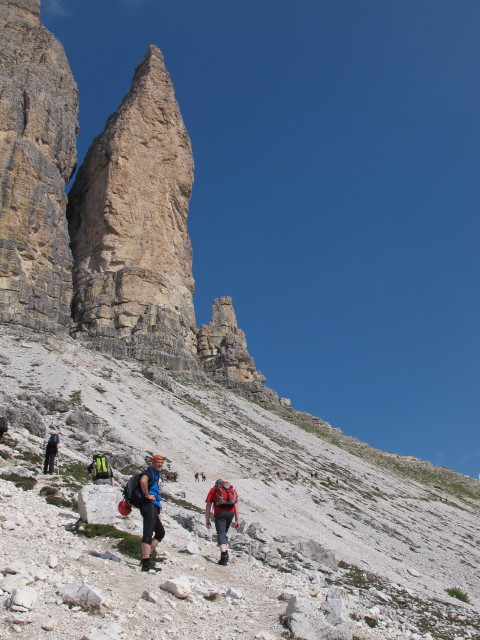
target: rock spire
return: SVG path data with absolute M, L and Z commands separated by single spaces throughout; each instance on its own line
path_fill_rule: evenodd
M 196 354 L 196 333 L 193 300 L 192 253 L 187 227 L 188 206 L 193 182 L 193 160 L 190 142 L 161 52 L 154 46 L 150 46 L 143 61 L 136 68 L 131 87 L 117 111 L 108 119 L 104 132 L 94 140 L 69 195 L 68 216 L 74 264 L 73 276 L 74 288 L 73 313 L 78 332 L 88 337 L 98 348 L 115 353 L 129 355 L 176 370 L 199 370 Z
M 212 311 L 212 319 L 207 325 L 203 325 L 198 331 L 197 342 L 198 354 L 205 372 L 219 383 L 240 393 L 248 398 L 271 404 L 279 404 L 278 395 L 272 390 L 262 385 L 266 378 L 260 372 L 256 370 L 253 358 L 248 354 L 245 333 L 238 327 L 231 297 L 225 296 L 214 300 Z
M 72 263 L 65 216 L 66 199 L 64 189 L 74 169 L 76 158 L 75 144 L 78 106 L 77 89 L 62 46 L 40 23 L 40 0 L 0 0 L 0 21 L 2 28 L 2 45 L 0 49 L 0 175 L 1 204 L 0 211 L 0 322 L 14 323 L 43 331 L 64 332 L 70 323 L 71 279 Z

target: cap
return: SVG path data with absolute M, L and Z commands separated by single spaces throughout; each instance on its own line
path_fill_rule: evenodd
M 165 458 L 163 456 L 159 455 L 154 455 L 152 459 L 152 462 L 161 461 L 163 462 Z

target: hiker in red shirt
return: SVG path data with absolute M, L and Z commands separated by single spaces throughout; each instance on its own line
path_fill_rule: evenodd
M 207 528 L 211 528 L 211 522 L 210 517 L 212 504 L 213 505 L 215 526 L 218 538 L 218 544 L 220 548 L 221 556 L 218 565 L 227 565 L 229 557 L 228 552 L 228 540 L 227 533 L 231 524 L 233 519 L 235 519 L 233 526 L 237 530 L 240 525 L 239 519 L 238 502 L 238 496 L 236 491 L 231 484 L 219 479 L 208 493 L 206 500 L 206 508 L 205 515 Z

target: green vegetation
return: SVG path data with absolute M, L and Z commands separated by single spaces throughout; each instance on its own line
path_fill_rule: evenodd
M 137 560 L 141 560 L 141 537 L 121 531 L 110 525 L 90 524 L 83 523 L 81 520 L 78 520 L 73 529 L 74 533 L 90 538 L 97 537 L 111 538 L 118 541 L 116 544 L 116 548 L 125 555 Z M 152 554 L 152 559 L 158 562 L 163 562 L 163 558 L 157 558 L 155 551 Z
M 463 602 L 468 603 L 470 602 L 468 595 L 465 592 L 458 588 L 447 588 L 446 591 L 450 596 L 455 598 Z
M 3 479 L 13 482 L 16 486 L 24 490 L 32 490 L 35 486 L 37 482 L 35 478 L 28 477 L 24 477 L 14 473 L 3 476 Z
M 370 628 L 374 628 L 378 626 L 378 622 L 376 619 L 369 616 L 365 616 L 364 618 L 365 622 Z
M 72 404 L 72 405 L 76 406 L 81 405 L 81 392 L 80 390 L 76 390 L 71 393 L 69 397 Z
M 63 507 L 75 510 L 76 512 L 78 509 L 78 503 L 64 498 L 60 496 L 54 495 L 47 495 L 46 500 L 47 503 L 58 507 Z
M 171 494 L 164 493 L 163 495 L 165 502 L 171 502 L 175 504 L 180 507 L 199 513 L 204 513 L 204 509 L 186 501 L 177 498 L 170 495 Z

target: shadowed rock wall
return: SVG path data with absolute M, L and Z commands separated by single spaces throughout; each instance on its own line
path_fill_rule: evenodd
M 0 0 L 0 23 L 3 31 L 0 52 L 0 187 L 1 202 L 0 215 L 0 322 L 11 322 L 43 331 L 65 331 L 70 322 L 71 280 L 72 263 L 65 215 L 66 199 L 64 189 L 75 167 L 78 101 L 77 90 L 62 46 L 40 23 L 40 0 Z
M 136 69 L 131 88 L 118 109 L 108 120 L 104 132 L 95 139 L 78 174 L 69 196 L 68 216 L 74 263 L 73 277 L 74 287 L 73 316 L 78 332 L 100 349 L 132 356 L 176 370 L 200 370 L 196 352 L 196 332 L 193 299 L 192 255 L 187 226 L 188 207 L 193 181 L 193 158 L 189 139 L 161 53 L 155 46 L 150 46 L 144 59 Z

